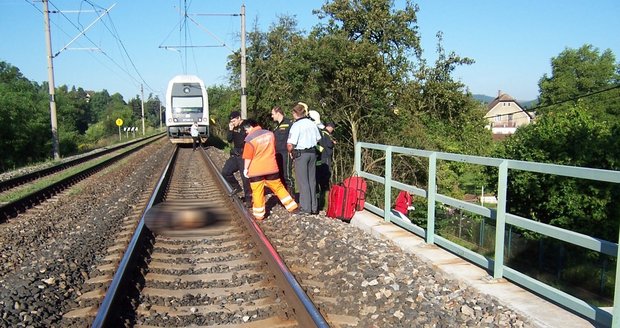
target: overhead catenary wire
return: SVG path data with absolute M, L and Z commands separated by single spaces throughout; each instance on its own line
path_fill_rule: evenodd
M 138 69 L 126 48 L 115 25 L 109 12 L 107 12 L 107 16 L 110 22 L 112 29 L 112 31 L 104 21 L 101 21 L 106 28 L 117 41 L 119 44 L 134 70 L 139 77 L 141 81 L 147 89 L 152 92 L 156 91 L 147 83 Z M 96 7 L 91 1 L 87 0 L 82 0 L 89 4 L 94 8 Z
M 125 54 L 133 66 L 139 78 L 136 78 L 134 75 L 121 65 L 105 51 L 85 33 L 83 26 L 79 26 L 72 20 L 66 16 L 65 12 L 59 9 L 55 4 L 50 1 L 47 2 L 55 9 L 50 13 L 58 13 L 78 31 L 89 42 L 97 49 L 112 63 L 120 70 L 128 76 L 133 84 L 137 87 L 142 83 L 147 86 L 150 91 L 155 92 L 154 90 L 144 79 L 133 63 L 133 61 L 126 50 L 124 49 Z M 87 0 L 82 0 L 82 2 L 86 2 L 92 6 L 95 10 L 96 13 L 106 9 L 104 8 L 96 5 Z M 108 30 L 112 35 L 122 46 L 124 48 L 118 34 L 114 35 L 114 33 L 104 24 Z M 24 0 L 39 12 L 43 14 L 42 10 L 29 0 Z M 54 22 L 51 23 L 67 36 L 70 37 L 72 36 Z M 105 65 L 100 61 L 91 52 L 91 56 L 110 71 L 110 68 Z M 113 23 L 108 13 L 108 17 L 113 25 Z M 59 52 L 53 56 L 55 57 L 61 53 Z M 99 11 L 95 8 L 99 7 Z M 78 44 L 79 41 L 75 40 Z
M 91 53 L 89 53 L 90 56 L 109 71 L 114 72 L 114 69 L 107 66 L 106 62 L 101 61 L 99 57 L 95 56 Z M 63 27 L 57 24 L 53 21 L 50 22 L 61 32 L 69 38 L 73 37 L 69 33 L 63 29 Z M 89 50 L 98 50 L 104 54 L 105 57 L 105 52 L 86 36 L 85 38 L 89 40 L 96 48 L 86 48 Z M 39 13 L 43 14 L 43 12 L 33 3 L 27 0 L 24 0 L 33 6 Z M 121 66 L 114 62 L 114 60 L 108 57 L 112 63 L 116 64 L 118 68 L 122 69 Z M 133 79 L 132 83 L 139 83 L 138 79 Z M 131 78 L 133 78 L 129 72 L 123 71 Z M 58 11 L 54 11 L 55 14 Z M 79 45 L 79 39 L 77 42 Z
M 521 113 L 525 111 L 526 113 L 534 112 L 539 109 L 542 108 L 550 107 L 558 105 L 569 102 L 573 102 L 605 92 L 620 88 L 620 84 L 617 84 L 608 88 L 589 93 L 577 96 L 572 98 L 559 101 L 554 103 L 538 106 L 525 110 L 506 113 L 502 113 L 501 115 L 507 115 Z M 482 118 L 493 118 L 499 115 L 494 115 L 492 116 L 485 116 Z

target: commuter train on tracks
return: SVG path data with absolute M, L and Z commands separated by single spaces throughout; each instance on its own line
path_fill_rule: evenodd
M 192 139 L 190 133 L 190 128 L 194 121 L 198 123 L 201 142 L 205 143 L 209 135 L 209 110 L 208 95 L 203 81 L 196 76 L 190 75 L 177 75 L 169 81 L 166 94 L 166 125 L 168 138 L 173 143 L 185 143 L 192 144 Z

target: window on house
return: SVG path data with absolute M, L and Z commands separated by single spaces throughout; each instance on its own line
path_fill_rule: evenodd
M 508 121 L 512 121 L 513 119 L 513 114 L 508 114 Z
M 501 115 L 497 115 L 496 117 L 495 115 L 495 121 L 497 122 L 501 121 Z

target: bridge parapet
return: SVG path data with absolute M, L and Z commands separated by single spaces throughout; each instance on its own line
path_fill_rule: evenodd
M 377 206 L 367 199 L 365 209 L 383 218 L 385 222 L 391 222 L 423 238 L 427 244 L 435 244 L 491 272 L 494 279 L 507 279 L 540 295 L 582 316 L 604 326 L 620 327 L 620 306 L 614 306 L 610 314 L 607 308 L 601 308 L 540 281 L 507 266 L 504 262 L 506 229 L 507 225 L 533 232 L 593 251 L 618 258 L 619 252 L 618 243 L 607 241 L 516 215 L 507 212 L 507 190 L 510 170 L 515 170 L 546 174 L 618 184 L 620 183 L 620 172 L 616 171 L 531 162 L 430 151 L 385 145 L 360 142 L 355 145 L 355 171 L 360 176 L 383 185 L 383 205 Z M 467 202 L 437 192 L 437 160 L 472 164 L 498 168 L 497 205 L 495 209 Z M 437 203 L 446 205 L 493 220 L 495 225 L 494 257 L 487 257 L 436 234 L 435 227 L 437 218 L 435 211 Z M 426 229 L 392 213 L 392 188 L 406 191 L 426 199 L 427 206 Z M 392 179 L 392 162 L 395 156 L 407 155 L 427 159 L 428 175 L 428 185 L 424 187 L 414 186 Z M 361 163 L 363 151 L 376 151 L 383 152 L 385 163 L 383 176 L 363 171 Z M 620 262 L 616 261 L 616 275 L 614 293 L 614 304 L 616 295 L 620 295 Z

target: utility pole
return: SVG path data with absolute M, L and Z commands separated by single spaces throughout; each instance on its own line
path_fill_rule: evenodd
M 47 56 L 48 78 L 50 109 L 51 122 L 52 142 L 52 148 L 54 161 L 60 159 L 59 146 L 59 140 L 57 126 L 56 106 L 55 99 L 55 85 L 54 78 L 53 59 L 51 39 L 51 34 L 49 22 L 49 17 L 48 0 L 42 0 L 44 16 L 44 23 L 46 36 Z
M 159 99 L 159 109 L 160 125 L 160 133 L 162 130 L 162 106 L 161 99 Z
M 241 83 L 241 114 L 243 119 L 247 119 L 247 100 L 246 77 L 246 50 L 245 45 L 246 41 L 245 20 L 245 6 L 244 3 L 241 7 L 241 73 L 240 77 Z
M 143 86 L 141 83 L 141 115 L 142 127 L 143 137 L 145 134 L 145 125 L 144 106 L 144 97 Z

